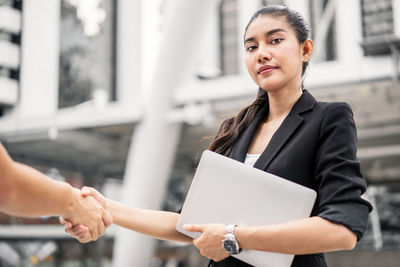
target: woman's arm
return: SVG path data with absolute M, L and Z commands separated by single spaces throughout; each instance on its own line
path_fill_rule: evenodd
M 109 206 L 109 210 L 115 224 L 128 229 L 150 236 L 151 236 L 159 239 L 191 243 L 193 239 L 177 231 L 176 226 L 179 216 L 179 214 L 172 212 L 151 210 L 139 209 L 112 200 L 108 200 Z
M 192 243 L 192 238 L 181 233 L 176 230 L 176 226 L 179 216 L 179 214 L 171 212 L 141 209 L 126 205 L 106 198 L 93 188 L 87 187 L 82 187 L 82 194 L 84 197 L 91 196 L 95 198 L 110 214 L 114 224 L 159 239 L 183 242 Z M 93 241 L 88 234 L 87 228 L 81 225 L 74 226 L 61 218 L 60 222 L 65 225 L 65 231 L 78 239 L 82 243 Z
M 239 226 L 235 228 L 235 235 L 239 244 L 242 249 L 259 250 L 296 255 L 303 254 L 311 254 L 339 250 L 349 250 L 353 249 L 356 243 L 357 239 L 356 235 L 346 227 L 340 224 L 333 223 L 320 217 L 313 217 L 275 225 L 255 227 Z M 201 232 L 202 234 L 199 238 L 194 240 L 193 244 L 198 247 L 202 255 L 206 256 L 218 262 L 228 256 L 221 244 L 226 231 L 226 226 L 221 224 L 208 224 L 206 225 L 184 225 L 185 230 L 193 232 Z
M 339 250 L 349 250 L 353 249 L 356 243 L 357 239 L 356 235 L 346 227 L 340 224 L 333 223 L 320 217 L 313 217 L 305 219 L 299 220 L 286 223 L 268 226 L 258 227 L 238 227 L 234 230 L 239 243 L 243 248 L 250 249 L 263 250 L 282 253 L 299 255 L 300 254 L 311 254 Z

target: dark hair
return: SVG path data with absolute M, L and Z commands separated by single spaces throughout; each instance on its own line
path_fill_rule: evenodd
M 235 116 L 224 121 L 214 139 L 208 147 L 209 150 L 222 154 L 227 155 L 231 152 L 232 147 L 238 138 L 241 132 L 248 126 L 262 106 L 264 106 L 268 100 L 268 95 L 266 91 L 261 88 L 260 87 L 257 96 L 253 103 L 243 109 Z M 304 43 L 309 37 L 310 29 L 302 15 L 286 6 L 270 5 L 262 8 L 255 12 L 246 26 L 245 31 L 246 32 L 250 24 L 257 18 L 262 15 L 281 16 L 285 18 L 288 23 L 294 30 L 299 43 Z M 302 74 L 303 76 L 308 65 L 308 62 L 303 62 Z

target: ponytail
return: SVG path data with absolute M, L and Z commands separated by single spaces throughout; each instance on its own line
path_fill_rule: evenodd
M 220 128 L 216 136 L 207 149 L 223 155 L 229 155 L 232 149 L 233 145 L 237 140 L 240 134 L 244 129 L 248 127 L 250 123 L 253 119 L 262 106 L 266 104 L 268 97 L 266 91 L 260 88 L 258 92 L 257 97 L 252 104 L 244 108 L 235 116 L 226 120 L 222 123 Z

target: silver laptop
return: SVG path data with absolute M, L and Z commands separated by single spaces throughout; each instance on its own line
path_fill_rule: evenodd
M 185 201 L 176 227 L 178 231 L 197 239 L 202 233 L 187 232 L 183 228 L 183 224 L 205 224 L 212 223 L 233 224 L 248 226 L 258 226 L 276 224 L 309 217 L 311 213 L 316 197 L 316 192 L 308 188 L 237 161 L 207 150 L 203 153 Z M 294 256 L 292 255 L 253 250 L 242 250 L 239 254 L 233 256 L 254 266 L 279 267 L 286 267 L 290 266 Z

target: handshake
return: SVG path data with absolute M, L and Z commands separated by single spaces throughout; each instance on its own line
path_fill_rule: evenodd
M 80 190 L 73 187 L 74 200 L 70 204 L 70 208 L 63 214 L 59 218 L 59 222 L 64 225 L 65 232 L 68 233 L 77 239 L 80 243 L 85 243 L 96 240 L 104 234 L 106 228 L 113 223 L 112 217 L 108 206 L 108 200 L 96 190 L 90 187 L 84 187 Z
M 176 226 L 179 218 L 179 214 L 173 212 L 141 209 L 114 201 L 106 198 L 93 188 L 87 187 L 83 187 L 81 190 L 73 189 L 75 194 L 80 203 L 83 208 L 66 215 L 61 215 L 59 222 L 65 226 L 65 231 L 75 237 L 79 242 L 84 243 L 96 240 L 103 235 L 105 230 L 110 224 L 114 223 L 119 226 L 159 239 L 183 242 L 195 245 L 199 250 L 201 254 L 215 261 L 219 261 L 229 256 L 229 255 L 221 245 L 221 241 L 223 240 L 226 233 L 226 226 L 222 224 L 186 225 L 184 227 L 185 231 L 202 233 L 199 238 L 194 239 L 177 231 Z

